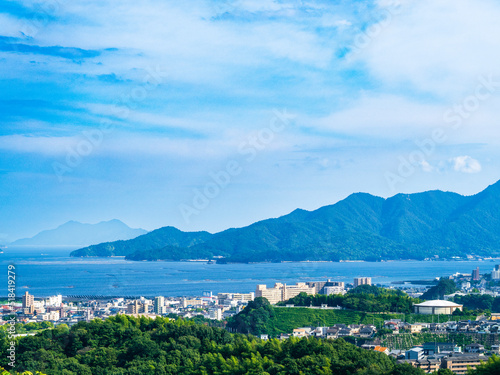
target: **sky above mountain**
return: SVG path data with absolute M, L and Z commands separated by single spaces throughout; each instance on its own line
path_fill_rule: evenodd
M 213 232 L 288 213 L 298 207 L 310 210 L 338 201 L 353 192 L 362 191 L 382 196 L 438 189 L 473 195 L 499 179 L 500 57 L 500 3 L 493 1 L 383 1 L 236 1 L 96 1 L 90 0 L 0 1 L 0 241 L 11 241 L 72 220 L 92 223 L 117 217 L 131 226 L 149 230 L 170 224 L 183 230 L 207 230 Z

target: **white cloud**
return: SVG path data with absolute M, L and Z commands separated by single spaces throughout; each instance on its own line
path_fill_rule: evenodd
M 211 21 L 213 10 L 206 6 L 198 6 L 168 3 L 151 0 L 144 2 L 123 1 L 119 4 L 90 1 L 83 2 L 77 1 L 66 4 L 60 9 L 67 18 L 78 18 L 71 25 L 71 32 L 67 33 L 68 25 L 63 23 L 50 23 L 38 37 L 41 45 L 69 45 L 85 49 L 116 48 L 124 49 L 131 52 L 131 57 L 138 53 L 146 60 L 160 61 L 168 64 L 174 72 L 179 64 L 185 71 L 194 74 L 203 67 L 205 72 L 216 64 L 219 69 L 224 70 L 229 66 L 242 65 L 251 66 L 256 63 L 269 63 L 271 58 L 284 58 L 311 65 L 326 64 L 332 54 L 322 47 L 321 36 L 301 26 L 303 19 L 273 20 L 265 20 L 267 22 Z M 274 2 L 267 2 L 265 6 L 259 5 L 258 9 L 279 9 L 284 7 Z M 257 2 L 248 2 L 240 5 L 253 9 Z M 123 64 L 123 59 L 113 62 Z M 108 17 L 111 11 L 114 18 Z
M 359 56 L 373 74 L 389 85 L 408 86 L 427 92 L 450 97 L 462 94 L 473 88 L 478 75 L 499 71 L 497 62 L 500 58 L 500 24 L 498 20 L 500 16 L 500 5 L 492 0 L 479 2 L 470 0 L 459 1 L 447 0 L 436 1 L 430 0 L 406 2 L 401 8 L 401 12 L 394 16 L 384 28 L 362 52 Z
M 357 135 L 382 137 L 391 139 L 398 138 L 413 137 L 417 134 L 424 134 L 427 129 L 429 134 L 431 128 L 441 125 L 444 109 L 435 104 L 420 103 L 395 95 L 371 95 L 364 95 L 343 108 L 325 117 L 317 119 L 311 118 L 307 120 L 307 124 L 321 129 Z
M 15 37 L 20 37 L 21 35 L 20 31 L 22 30 L 25 24 L 22 20 L 13 17 L 6 14 L 0 13 L 0 35 L 4 36 Z
M 465 173 L 479 173 L 482 169 L 481 165 L 478 160 L 474 159 L 469 156 L 457 156 L 450 160 L 452 164 L 455 171 Z
M 428 161 L 424 160 L 423 160 L 420 165 L 423 171 L 429 173 L 429 172 L 433 172 L 435 170 L 434 168 Z

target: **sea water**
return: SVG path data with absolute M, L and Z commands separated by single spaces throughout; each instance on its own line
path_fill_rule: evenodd
M 26 291 L 36 296 L 64 295 L 141 296 L 200 296 L 203 291 L 222 292 L 250 292 L 255 290 L 257 283 L 272 286 L 277 282 L 292 284 L 299 282 L 328 280 L 352 283 L 354 277 L 371 277 L 373 284 L 388 285 L 395 281 L 428 280 L 457 273 L 470 273 L 478 266 L 481 273 L 491 272 L 497 261 L 404 261 L 378 262 L 298 262 L 239 264 L 208 264 L 204 262 L 144 262 L 128 261 L 122 258 L 69 258 L 70 249 L 24 248 L 6 248 L 0 255 L 0 265 L 7 276 L 7 265 L 14 264 L 16 274 L 16 293 L 19 297 Z M 4 287 L 0 286 L 0 296 L 7 296 L 7 281 Z

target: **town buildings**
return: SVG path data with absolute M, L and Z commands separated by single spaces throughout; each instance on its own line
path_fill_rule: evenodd
M 370 285 L 372 284 L 371 277 L 357 277 L 359 278 L 354 278 L 354 280 L 353 284 L 355 288 L 361 285 Z
M 222 309 L 217 307 L 209 309 L 209 318 L 213 320 L 222 320 L 223 316 L 222 313 Z
M 301 293 L 304 293 L 312 295 L 317 294 L 345 294 L 345 286 L 344 282 L 331 281 L 330 279 L 326 281 L 306 282 L 300 282 L 293 285 L 289 285 L 280 283 L 276 283 L 274 287 L 270 288 L 263 284 L 257 285 L 254 297 L 264 297 L 272 304 L 286 301 L 296 296 Z
M 495 266 L 492 272 L 491 276 L 492 280 L 499 280 L 500 278 L 500 265 L 495 265 Z
M 156 298 L 155 296 L 154 307 L 154 313 L 158 315 L 162 315 L 166 313 L 166 311 L 165 300 L 163 296 L 157 296 Z
M 296 296 L 302 292 L 313 295 L 316 294 L 316 286 L 310 286 L 305 283 L 298 283 L 294 285 L 288 285 L 280 283 L 276 283 L 273 288 L 269 288 L 263 284 L 257 285 L 255 293 L 255 297 L 264 297 L 272 304 L 285 301 Z
M 488 359 L 483 355 L 466 354 L 458 353 L 454 353 L 443 358 L 441 368 L 449 369 L 456 374 L 467 374 L 469 368 L 474 368 L 479 365 L 481 361 L 485 361 Z
M 22 298 L 22 307 L 24 311 L 25 314 L 31 314 L 33 313 L 35 309 L 34 300 L 34 296 L 29 294 L 29 293 L 30 292 L 26 291 Z
M 477 281 L 481 279 L 480 278 L 479 267 L 478 267 L 472 271 L 472 279 L 473 281 Z

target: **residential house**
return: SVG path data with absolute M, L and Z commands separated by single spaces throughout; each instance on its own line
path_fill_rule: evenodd
M 374 346 L 376 347 L 372 350 L 377 351 L 383 353 L 387 355 L 389 355 L 389 349 L 386 347 L 378 346 Z
M 424 352 L 423 348 L 419 347 L 414 347 L 414 348 L 407 350 L 405 354 L 405 359 L 412 360 L 420 360 L 424 358 Z
M 423 325 L 417 324 L 411 324 L 410 327 L 410 332 L 413 333 L 419 333 L 421 332 L 423 327 L 421 326 Z
M 338 338 L 338 333 L 340 330 L 339 328 L 335 327 L 331 327 L 326 330 L 327 339 L 334 339 Z
M 484 353 L 485 350 L 483 345 L 475 343 L 471 344 L 469 344 L 465 346 L 465 352 L 468 353 Z

